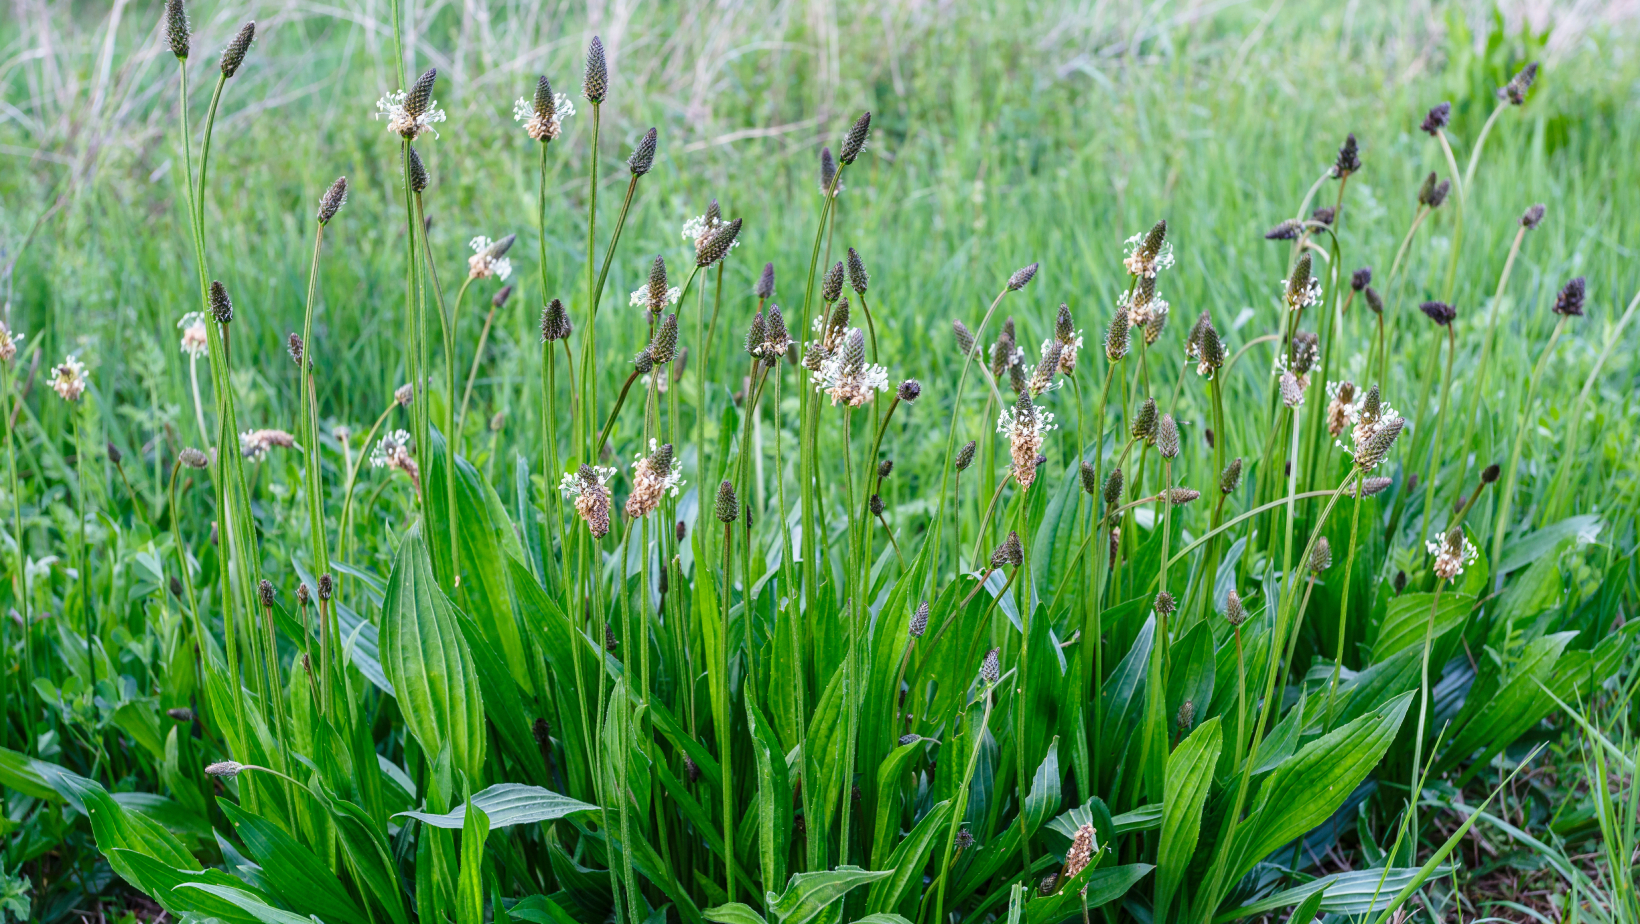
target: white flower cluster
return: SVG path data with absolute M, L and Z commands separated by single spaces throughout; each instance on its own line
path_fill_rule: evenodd
M 1172 242 L 1165 239 L 1154 256 L 1147 255 L 1144 251 L 1143 244 L 1149 232 L 1141 232 L 1130 237 L 1124 243 L 1126 254 L 1124 258 L 1124 265 L 1133 275 L 1155 277 L 1160 270 L 1167 269 L 1174 265 Z
M 180 339 L 180 351 L 194 359 L 204 355 L 208 350 L 208 333 L 205 314 L 196 310 L 185 314 L 178 320 L 176 327 L 183 332 Z
M 1289 278 L 1281 280 L 1282 298 L 1291 310 L 1296 311 L 1319 304 L 1322 300 L 1323 290 L 1319 279 L 1312 275 L 1308 279 L 1303 288 L 1296 292 L 1291 291 Z
M 468 260 L 470 278 L 477 279 L 493 277 L 499 280 L 504 280 L 510 276 L 512 270 L 510 258 L 492 253 L 491 249 L 496 242 L 486 236 L 480 235 L 472 238 L 469 242 L 469 247 L 475 252 Z
M 666 307 L 677 303 L 681 295 L 681 288 L 676 286 L 669 287 L 665 294 L 665 298 L 658 306 L 652 303 L 649 284 L 645 284 L 632 292 L 629 301 L 630 306 L 643 308 L 654 313 L 658 313 Z
M 1479 550 L 1465 535 L 1460 543 L 1452 541 L 1455 537 L 1449 534 L 1438 541 L 1426 541 L 1426 551 L 1435 557 L 1433 569 L 1437 576 L 1449 580 L 1463 573 L 1464 568 L 1472 564 L 1478 559 Z
M 434 136 L 438 137 L 437 131 L 431 127 L 436 123 L 447 121 L 443 109 L 438 109 L 436 100 L 431 101 L 426 111 L 413 118 L 405 106 L 406 94 L 403 90 L 387 93 L 377 103 L 377 118 L 387 117 L 387 129 L 394 133 L 412 139 L 426 132 L 432 132 Z
M 550 119 L 545 119 L 536 113 L 532 98 L 520 97 L 515 101 L 513 116 L 516 121 L 524 122 L 525 131 L 536 141 L 548 141 L 558 139 L 562 130 L 562 120 L 575 115 L 576 111 L 572 101 L 566 94 L 559 92 L 554 94 L 553 112 Z

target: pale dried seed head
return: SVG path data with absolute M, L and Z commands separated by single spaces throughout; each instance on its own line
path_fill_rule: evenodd
M 1246 613 L 1241 599 L 1236 590 L 1232 589 L 1228 593 L 1226 605 L 1226 619 L 1233 628 L 1239 626 L 1246 621 Z
M 204 452 L 196 448 L 186 447 L 179 452 L 178 461 L 186 467 L 196 469 L 204 469 L 209 465 L 209 459 Z
M 1158 422 L 1156 436 L 1156 444 L 1159 454 L 1165 459 L 1171 459 L 1176 458 L 1180 450 L 1180 442 L 1177 426 L 1171 414 L 1162 414 Z
M 1083 824 L 1077 830 L 1065 857 L 1064 879 L 1069 880 L 1073 879 L 1086 869 L 1091 862 L 1097 846 L 1095 830 L 1092 824 Z
M 235 778 L 246 766 L 234 761 L 228 760 L 209 764 L 203 769 L 206 775 L 218 778 Z

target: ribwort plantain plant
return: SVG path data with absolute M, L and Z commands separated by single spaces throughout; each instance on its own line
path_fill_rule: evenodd
M 306 184 L 300 220 L 315 220 L 305 283 L 282 302 L 237 237 L 207 229 L 207 202 L 263 181 L 247 172 L 207 185 L 211 133 L 226 84 L 258 69 L 248 25 L 227 45 L 201 137 L 189 126 L 187 71 L 197 42 L 181 0 L 169 0 L 160 33 L 178 63 L 189 273 L 176 393 L 193 404 L 187 444 L 162 411 L 146 444 L 116 432 L 117 363 L 78 351 L 46 374 L 60 400 L 29 398 L 26 365 L 65 338 L 0 329 L 0 402 L 7 414 L 8 569 L 22 645 L 0 632 L 0 778 L 5 790 L 0 910 L 29 882 L 49 914 L 120 912 L 199 921 L 737 924 L 1174 921 L 1390 917 L 1418 902 L 1440 915 L 1475 823 L 1628 844 L 1610 793 L 1597 796 L 1598 824 L 1556 825 L 1504 783 L 1542 756 L 1518 745 L 1572 728 L 1632 778 L 1632 757 L 1583 715 L 1620 724 L 1634 700 L 1633 461 L 1610 447 L 1634 430 L 1601 385 L 1639 296 L 1590 365 L 1570 318 L 1603 314 L 1606 270 L 1561 286 L 1529 372 L 1517 358 L 1532 320 L 1506 310 L 1511 270 L 1542 210 L 1517 218 L 1485 323 L 1454 323 L 1484 306 L 1462 229 L 1487 229 L 1495 211 L 1476 186 L 1477 163 L 1495 124 L 1503 162 L 1529 151 L 1501 112 L 1528 102 L 1535 66 L 1509 80 L 1459 170 L 1453 140 L 1474 128 L 1460 96 L 1424 117 L 1448 176 L 1428 175 L 1407 218 L 1382 219 L 1366 195 L 1394 187 L 1395 146 L 1300 137 L 1289 149 L 1324 159 L 1292 180 L 1297 209 L 1234 218 L 1284 245 L 1272 257 L 1212 243 L 1211 204 L 1182 194 L 1125 240 L 1104 221 L 1080 225 L 1087 249 L 967 224 L 973 236 L 938 279 L 878 226 L 927 133 L 896 103 L 846 122 L 817 116 L 821 194 L 788 201 L 757 165 L 712 177 L 730 212 L 689 179 L 692 153 L 724 146 L 699 114 L 644 131 L 642 46 L 623 22 L 572 46 L 583 79 L 576 103 L 539 75 L 493 159 L 516 184 L 510 209 L 490 209 L 461 168 L 488 137 L 465 56 L 410 70 L 438 35 L 391 4 L 395 56 L 369 162 Z M 393 360 L 367 389 L 342 322 L 344 297 L 362 300 Z M 1600 475 L 1544 467 L 1542 429 L 1579 453 L 1584 415 L 1599 422 Z M 599 216 L 605 129 L 631 144 L 620 210 Z M 403 275 L 402 316 L 384 322 L 382 286 L 352 286 L 355 258 Z M 609 277 L 640 280 L 628 303 L 599 312 Z M 1566 425 L 1554 396 L 1592 364 Z M 897 198 L 900 211 L 945 204 L 938 189 Z M 276 330 L 295 365 L 263 367 Z M 674 213 L 691 200 L 711 202 L 679 232 Z M 490 301 L 483 320 L 463 317 L 468 295 Z M 460 102 L 452 132 L 434 90 Z M 360 443 L 348 417 L 377 414 Z M 1530 261 L 1562 261 L 1538 238 Z M 1049 220 L 1012 201 L 1017 223 Z

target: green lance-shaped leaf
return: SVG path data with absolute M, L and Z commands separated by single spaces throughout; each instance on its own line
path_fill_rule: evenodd
M 857 887 L 891 876 L 894 870 L 870 871 L 851 866 L 840 866 L 836 870 L 796 874 L 792 877 L 785 892 L 777 897 L 771 893 L 766 897 L 769 910 L 777 924 L 806 924 L 819 916 L 829 905 Z
M 465 805 L 459 876 L 457 886 L 457 924 L 483 924 L 484 916 L 483 874 L 485 845 L 490 829 L 490 822 L 483 810 L 477 807 L 470 795 Z
M 218 803 L 248 852 L 262 868 L 262 884 L 285 904 L 301 913 L 315 915 L 328 922 L 362 922 L 368 920 L 341 882 L 321 860 L 278 825 L 225 799 Z
M 1157 865 L 1156 918 L 1166 920 L 1174 898 L 1183 882 L 1200 834 L 1202 811 L 1212 783 L 1213 774 L 1222 746 L 1222 731 L 1219 717 L 1214 717 L 1201 725 L 1170 754 L 1167 763 L 1162 823 Z
M 479 778 L 484 759 L 485 727 L 482 696 L 472 655 L 459 629 L 452 604 L 435 581 L 428 551 L 418 529 L 404 536 L 387 588 L 382 611 L 381 651 L 383 667 L 396 692 L 396 697 L 407 727 L 426 753 L 435 754 L 447 744 L 451 751 L 452 767 L 473 779 Z
M 1112 867 L 1096 868 L 1097 859 L 1076 876 L 1060 884 L 1053 895 L 1039 898 L 1026 904 L 1025 924 L 1057 924 L 1073 918 L 1080 918 L 1084 905 L 1091 910 L 1121 898 L 1135 884 L 1154 868 L 1149 864 L 1131 864 Z
M 598 812 L 598 807 L 539 787 L 520 784 L 504 783 L 493 785 L 471 797 L 471 804 L 485 814 L 489 829 L 557 820 L 578 813 Z M 413 811 L 400 813 L 435 827 L 447 829 L 465 829 L 466 805 L 461 805 L 448 813 L 436 814 Z

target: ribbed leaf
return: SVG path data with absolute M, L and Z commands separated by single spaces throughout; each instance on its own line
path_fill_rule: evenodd
M 451 750 L 452 768 L 475 780 L 481 776 L 485 745 L 483 703 L 473 658 L 457 626 L 451 603 L 435 582 L 427 548 L 417 529 L 404 536 L 387 588 L 382 613 L 381 652 L 387 677 L 392 684 L 407 727 L 427 754 L 437 754 L 446 744 Z
M 1371 652 L 1370 662 L 1378 663 L 1408 647 L 1421 646 L 1427 630 L 1431 608 L 1435 606 L 1435 637 L 1439 638 L 1461 623 L 1474 606 L 1474 598 L 1463 594 L 1443 593 L 1437 605 L 1434 593 L 1409 593 L 1393 598 L 1388 605 Z
M 805 924 L 818 916 L 833 902 L 841 898 L 855 888 L 891 876 L 894 870 L 870 871 L 851 866 L 840 866 L 836 870 L 795 874 L 785 890 L 778 898 L 770 894 L 768 902 L 769 912 L 778 924 Z
M 555 820 L 580 812 L 597 812 L 599 807 L 538 787 L 521 784 L 504 783 L 492 786 L 472 796 L 472 804 L 487 816 L 490 829 Z M 399 813 L 439 828 L 463 829 L 465 821 L 465 806 L 461 805 L 448 813 L 436 814 L 413 811 Z
M 946 830 L 952 803 L 945 801 L 936 804 L 928 811 L 907 836 L 902 839 L 886 861 L 893 873 L 890 877 L 873 883 L 869 891 L 866 906 L 870 912 L 891 912 L 911 894 L 913 886 L 919 885 L 930 854 L 938 840 L 938 835 Z
M 766 919 L 749 906 L 742 903 L 735 902 L 706 909 L 701 913 L 706 920 L 720 924 L 766 924 Z
M 1201 725 L 1168 756 L 1162 824 L 1157 858 L 1156 916 L 1165 920 L 1180 886 L 1183 882 L 1200 833 L 1202 811 L 1213 780 L 1213 773 L 1222 745 L 1222 734 L 1219 717 L 1214 717 Z
M 315 915 L 332 924 L 368 920 L 344 886 L 323 862 L 276 824 L 227 800 L 218 800 L 219 805 L 250 854 L 262 868 L 262 878 L 267 887 L 285 904 L 305 914 Z
M 1361 915 L 1387 908 L 1392 898 L 1419 873 L 1419 868 L 1399 867 L 1390 869 L 1364 869 L 1329 875 L 1295 887 L 1283 890 L 1252 903 L 1222 912 L 1215 916 L 1215 922 L 1227 922 L 1249 918 L 1288 906 L 1295 905 L 1320 894 L 1318 911 L 1343 915 Z M 1451 873 L 1451 866 L 1443 866 L 1434 871 L 1434 876 L 1441 877 Z
M 271 906 L 250 893 L 230 886 L 204 883 L 186 883 L 178 886 L 178 890 L 198 890 L 228 902 L 250 915 L 254 919 L 262 924 L 312 924 L 312 919 Z
M 1148 864 L 1132 864 L 1102 868 L 1092 863 L 1080 873 L 1060 884 L 1053 895 L 1039 898 L 1026 904 L 1026 924 L 1058 924 L 1073 917 L 1080 918 L 1084 902 L 1083 890 L 1086 889 L 1085 906 L 1090 909 L 1098 908 L 1122 897 L 1135 884 L 1154 868 Z
M 1397 733 L 1413 696 L 1407 692 L 1380 709 L 1309 743 L 1276 769 L 1260 789 L 1255 807 L 1237 833 L 1229 879 L 1237 880 L 1272 851 L 1327 819 L 1378 763 Z

